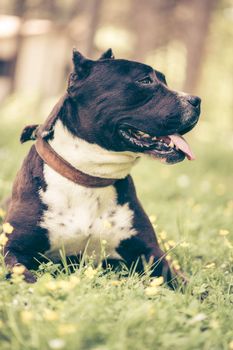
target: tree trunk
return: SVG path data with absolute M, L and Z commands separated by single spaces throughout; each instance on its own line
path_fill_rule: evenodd
M 187 50 L 187 56 L 186 77 L 184 85 L 184 91 L 192 92 L 196 91 L 198 82 L 200 78 L 202 64 L 205 52 L 205 46 L 210 22 L 210 18 L 212 13 L 215 6 L 216 0 L 193 0 L 188 2 L 187 7 L 188 5 L 191 16 L 186 23 L 183 31 L 184 35 L 184 39 Z
M 90 19 L 88 29 L 88 33 L 86 41 L 87 42 L 86 51 L 87 56 L 92 56 L 94 52 L 94 40 L 95 34 L 97 30 L 99 22 L 101 9 L 102 1 L 103 0 L 92 0 L 90 8 Z

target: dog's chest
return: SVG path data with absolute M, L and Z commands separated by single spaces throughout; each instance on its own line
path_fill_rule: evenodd
M 46 191 L 41 191 L 40 196 L 43 203 L 47 205 L 47 209 L 44 213 L 40 226 L 46 228 L 48 232 L 50 244 L 50 250 L 44 254 L 54 260 L 59 259 L 60 255 L 59 250 L 64 247 L 66 255 L 75 255 L 85 251 L 97 257 L 100 255 L 102 245 L 104 244 L 107 255 L 112 257 L 119 258 L 116 249 L 121 241 L 128 238 L 136 233 L 132 226 L 133 212 L 129 208 L 127 203 L 122 206 L 117 204 L 117 195 L 114 187 L 110 186 L 103 188 L 88 188 L 75 184 L 61 176 L 46 165 L 44 166 L 44 174 L 47 185 Z

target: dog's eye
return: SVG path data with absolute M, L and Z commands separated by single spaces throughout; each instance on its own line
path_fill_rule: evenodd
M 140 80 L 138 80 L 139 83 L 147 85 L 145 84 L 152 84 L 153 82 L 152 78 L 148 76 Z

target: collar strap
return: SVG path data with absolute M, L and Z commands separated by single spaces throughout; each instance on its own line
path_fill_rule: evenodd
M 43 161 L 54 170 L 61 175 L 66 178 L 75 183 L 86 187 L 95 188 L 99 188 L 109 186 L 114 184 L 118 179 L 111 179 L 95 177 L 84 173 L 74 167 L 57 153 L 54 150 L 47 141 L 45 141 L 42 137 L 38 136 L 35 143 L 35 147 L 38 154 Z

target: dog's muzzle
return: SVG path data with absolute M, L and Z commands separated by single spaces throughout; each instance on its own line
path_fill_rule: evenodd
M 183 160 L 185 157 L 189 160 L 194 160 L 195 156 L 187 142 L 181 134 L 187 132 L 176 132 L 176 133 L 163 136 L 156 136 L 143 131 L 133 127 L 124 125 L 118 129 L 119 134 L 126 144 L 135 151 L 140 152 L 151 155 L 153 157 L 167 163 L 176 163 Z M 195 123 L 187 129 L 188 131 L 194 127 Z

